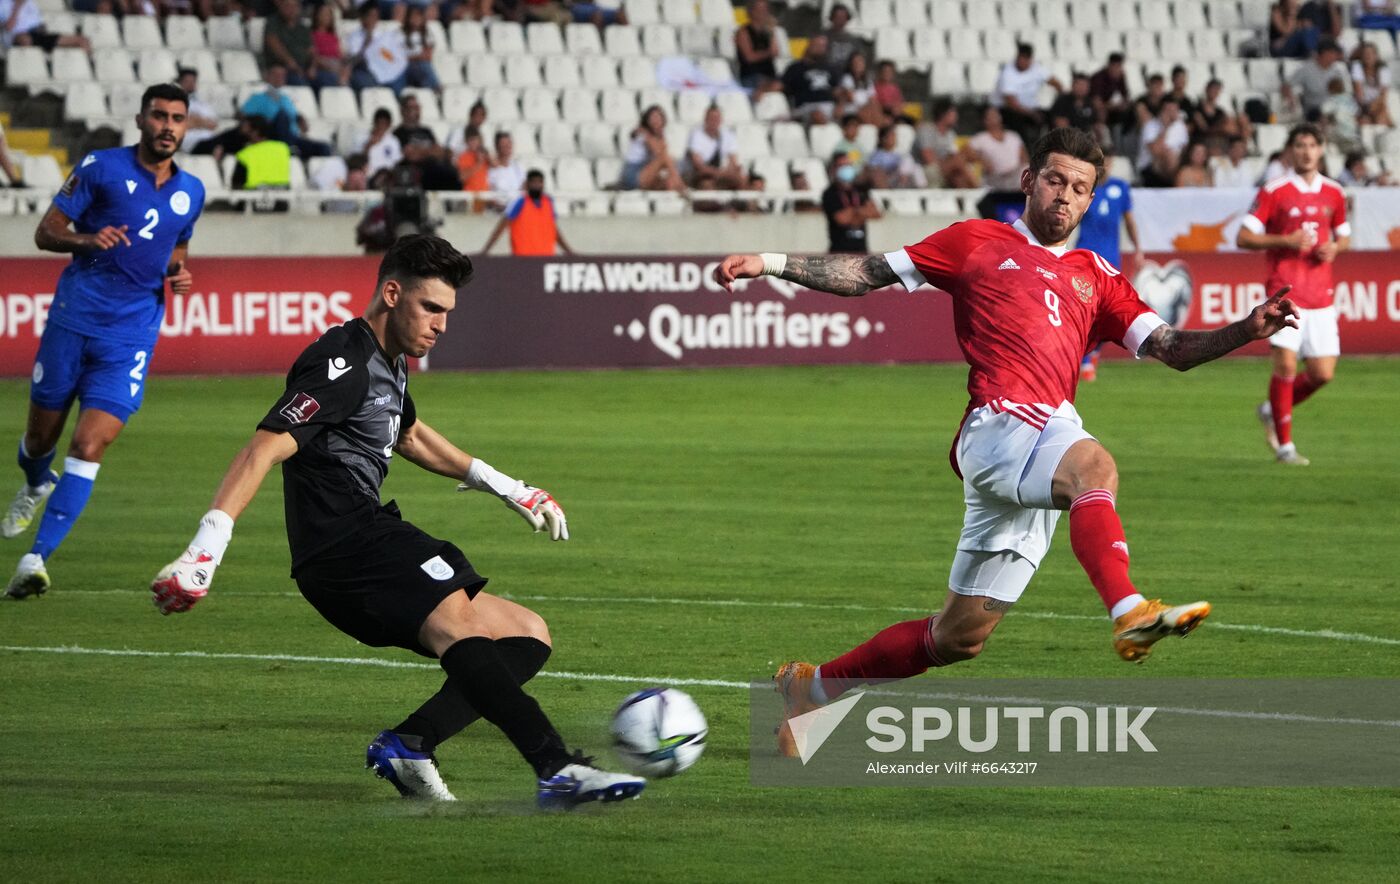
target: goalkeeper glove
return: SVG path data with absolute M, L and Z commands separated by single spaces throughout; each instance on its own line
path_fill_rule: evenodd
M 216 569 L 231 538 L 233 519 L 221 510 L 212 510 L 203 517 L 195 537 L 183 554 L 160 571 L 151 585 L 154 605 L 165 615 L 186 611 L 206 596 Z
M 547 531 L 553 541 L 570 539 L 566 517 L 562 509 L 548 492 L 510 477 L 496 470 L 482 460 L 474 458 L 464 482 L 457 486 L 459 491 L 474 490 L 492 493 L 503 501 L 529 523 L 536 533 Z

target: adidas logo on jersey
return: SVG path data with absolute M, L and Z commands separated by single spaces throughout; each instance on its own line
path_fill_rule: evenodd
M 1012 259 L 1008 258 L 997 268 L 1000 270 L 1017 270 L 1021 269 L 1017 263 Z

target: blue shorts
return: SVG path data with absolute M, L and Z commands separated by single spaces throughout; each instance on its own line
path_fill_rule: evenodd
M 111 414 L 124 422 L 141 407 L 145 380 L 155 341 L 148 344 L 121 343 L 85 335 L 50 323 L 45 329 L 34 364 L 30 398 L 39 407 L 57 411 L 65 410 L 78 398 L 82 408 L 96 408 Z

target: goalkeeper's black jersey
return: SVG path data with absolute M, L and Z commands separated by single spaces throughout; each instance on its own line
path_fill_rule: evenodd
M 382 518 L 397 518 L 382 511 L 378 494 L 400 433 L 416 421 L 416 410 L 406 390 L 407 364 L 402 354 L 391 363 L 363 319 L 356 319 L 330 329 L 302 352 L 287 375 L 285 392 L 259 424 L 260 429 L 291 433 L 298 445 L 298 453 L 283 463 L 285 515 L 293 572 L 314 555 L 370 529 Z

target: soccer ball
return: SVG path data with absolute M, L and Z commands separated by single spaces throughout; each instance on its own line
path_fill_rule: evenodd
M 677 774 L 692 766 L 703 753 L 708 730 L 704 715 L 689 694 L 673 688 L 654 687 L 631 694 L 622 703 L 614 715 L 611 726 L 615 749 L 630 772 L 651 777 L 665 777 Z

